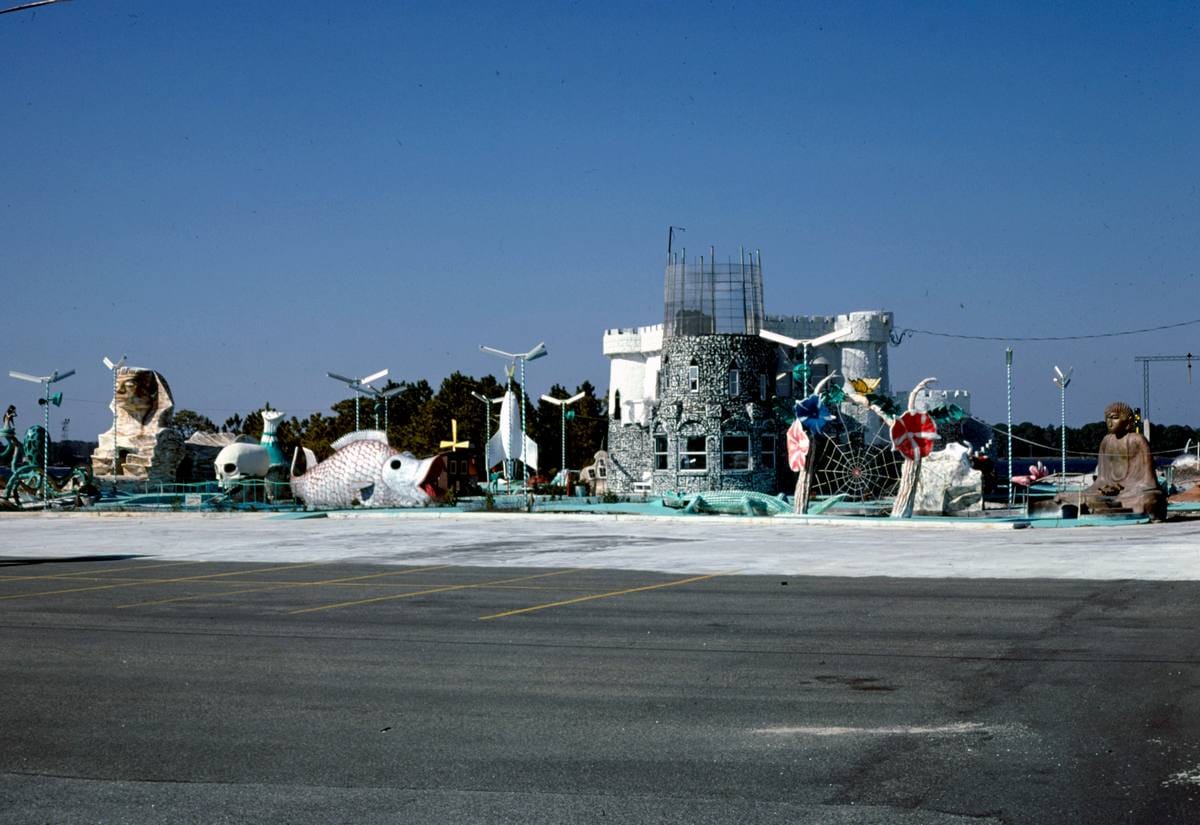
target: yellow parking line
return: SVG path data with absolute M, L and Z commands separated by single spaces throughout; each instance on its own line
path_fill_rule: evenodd
M 290 611 L 288 615 L 307 613 L 348 607 L 384 601 L 466 589 L 475 589 L 484 587 L 578 572 L 578 569 L 565 570 L 508 579 L 459 585 L 444 586 L 401 594 L 395 594 L 359 600 L 350 601 Z
M 480 620 L 489 620 L 527 613 L 594 600 L 613 597 L 686 584 L 709 579 L 724 575 L 729 575 L 732 571 L 710 574 L 692 577 L 674 581 L 585 596 L 512 610 L 480 617 Z
M 432 580 L 422 578 L 421 582 L 354 581 L 352 578 L 313 582 L 307 582 L 292 580 L 262 579 L 238 580 L 237 585 L 251 585 L 264 588 L 302 586 L 306 584 L 324 584 L 336 581 L 349 589 L 360 588 L 384 588 L 391 587 L 410 588 L 414 586 L 432 587 L 453 586 L 462 582 L 439 581 L 431 576 Z M 485 589 L 528 591 L 533 592 L 552 592 L 556 593 L 571 592 L 585 593 L 592 592 L 591 588 L 579 586 L 529 585 L 498 585 L 487 585 Z M 101 577 L 94 581 L 144 581 L 144 579 L 129 577 L 114 577 L 110 579 Z M 220 581 L 210 581 L 200 580 L 196 584 L 210 584 L 216 587 L 227 587 L 231 583 Z M 380 576 L 397 574 L 372 574 Z
M 314 562 L 284 566 L 276 566 L 243 571 L 233 571 L 224 573 L 169 579 L 146 579 L 133 582 L 125 582 L 116 584 L 46 591 L 31 593 L 0 596 L 0 600 L 6 600 L 72 593 L 93 591 L 154 584 L 163 584 L 176 583 L 247 574 L 272 570 L 294 569 L 319 565 L 325 562 Z
M 267 586 L 231 591 L 215 594 L 209 593 L 119 605 L 116 609 L 123 609 L 142 606 L 148 606 L 210 598 L 214 596 L 232 596 L 290 588 L 307 587 L 353 582 L 387 576 L 397 576 L 448 568 L 450 564 L 403 570 L 398 570 L 352 577 L 329 579 L 320 581 L 276 583 Z
M 197 561 L 189 560 L 187 561 L 166 562 L 158 564 L 141 565 L 103 570 L 87 570 L 74 573 L 64 573 L 28 576 L 13 575 L 0 577 L 5 581 L 21 580 L 30 581 L 82 577 L 93 575 L 132 571 L 133 570 L 145 570 L 171 566 L 190 565 L 201 563 Z
M 0 583 L 4 583 L 20 581 L 71 581 L 75 582 L 86 581 L 115 582 L 138 581 L 145 581 L 144 577 L 91 575 L 87 576 L 79 575 L 64 574 L 60 575 L 30 576 L 0 576 Z

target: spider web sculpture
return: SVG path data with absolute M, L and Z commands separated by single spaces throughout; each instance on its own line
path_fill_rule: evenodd
M 845 413 L 843 403 L 839 408 L 836 426 L 832 426 L 822 435 L 812 485 L 812 495 L 821 497 L 840 496 L 847 501 L 868 502 L 894 498 L 899 484 L 903 457 L 893 449 L 887 424 L 872 414 L 865 425 Z

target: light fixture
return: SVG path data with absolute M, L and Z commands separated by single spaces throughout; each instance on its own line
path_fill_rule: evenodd
M 362 378 L 350 378 L 328 371 L 327 376 L 347 384 L 355 393 L 355 431 L 360 430 L 360 419 L 359 404 L 362 393 L 368 389 L 367 385 L 371 382 L 387 376 L 389 369 L 384 369 L 378 372 Z
M 521 374 L 520 380 L 521 388 L 521 432 L 523 443 L 526 435 L 525 410 L 525 363 L 549 355 L 544 342 L 540 342 L 526 353 L 513 353 L 482 345 L 479 347 L 482 351 L 510 359 L 515 361 L 519 361 Z M 522 466 L 522 474 L 524 480 L 527 470 L 523 461 Z
M 72 369 L 61 373 L 55 370 L 50 376 L 35 376 L 25 373 L 14 371 L 9 371 L 9 376 L 15 379 L 42 384 L 44 393 L 44 427 L 45 435 L 43 441 L 43 457 L 41 474 L 43 507 L 48 507 L 49 446 L 49 412 L 51 404 L 50 386 L 75 374 L 76 370 Z

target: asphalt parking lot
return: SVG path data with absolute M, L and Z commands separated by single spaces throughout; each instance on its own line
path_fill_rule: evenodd
M 993 823 L 1196 822 L 1200 787 L 1200 657 L 1196 643 L 1200 585 L 1189 581 L 939 579 L 674 573 L 573 567 L 468 567 L 443 563 L 405 565 L 339 561 L 247 562 L 185 560 L 161 553 L 0 557 L 0 634 L 5 665 L 0 684 L 7 714 L 0 780 L 6 822 L 640 822 Z

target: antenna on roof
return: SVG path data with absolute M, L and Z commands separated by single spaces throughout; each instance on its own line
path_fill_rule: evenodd
M 671 262 L 671 258 L 673 246 L 673 238 L 675 231 L 686 231 L 686 229 L 682 227 L 678 227 L 671 225 L 668 229 L 667 259 L 669 264 Z

